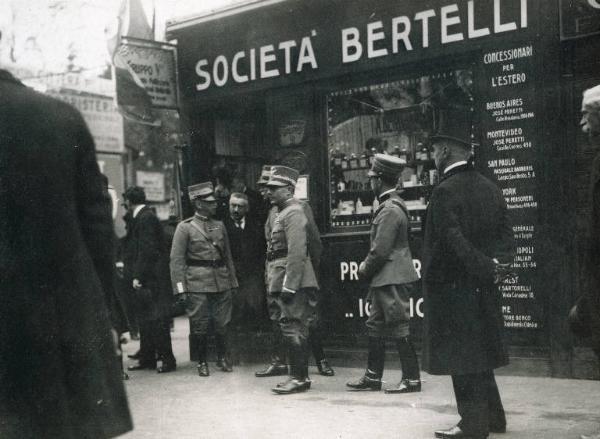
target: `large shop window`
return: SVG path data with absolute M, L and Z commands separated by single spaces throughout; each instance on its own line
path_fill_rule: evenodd
M 378 202 L 371 191 L 367 173 L 375 153 L 387 153 L 398 157 L 407 164 L 398 183 L 409 210 L 412 230 L 420 230 L 423 217 L 433 185 L 437 177 L 428 139 L 448 114 L 448 103 L 462 111 L 469 111 L 473 107 L 471 70 L 458 70 L 426 76 L 418 76 L 382 83 L 331 92 L 327 97 L 330 198 L 330 229 L 344 231 L 360 231 L 368 226 Z

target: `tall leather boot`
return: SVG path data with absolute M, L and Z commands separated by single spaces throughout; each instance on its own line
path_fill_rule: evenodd
M 417 357 L 414 346 L 408 337 L 395 339 L 400 358 L 402 373 L 402 380 L 394 388 L 385 389 L 385 393 L 405 393 L 420 392 L 421 390 L 420 371 Z
M 286 382 L 278 384 L 272 391 L 278 394 L 288 394 L 300 392 L 308 390 L 311 386 L 311 382 L 308 378 L 308 351 L 307 340 L 302 337 L 297 337 L 290 341 L 289 349 L 290 365 L 290 377 Z
M 271 363 L 261 370 L 254 373 L 256 377 L 283 376 L 288 374 L 288 368 L 286 364 L 287 348 L 286 343 L 285 345 L 279 324 L 273 324 L 273 350 L 271 356 Z
M 320 375 L 327 376 L 334 376 L 335 372 L 334 371 L 329 364 L 327 359 L 325 357 L 322 345 L 321 331 L 316 327 L 310 329 L 309 336 L 308 340 Z
M 217 333 L 215 336 L 217 355 L 217 359 L 216 366 L 224 372 L 231 372 L 233 371 L 231 362 L 229 358 L 227 347 L 227 333 L 221 334 Z
M 355 391 L 368 390 L 377 391 L 381 390 L 382 383 L 381 379 L 383 374 L 385 357 L 385 342 L 383 338 L 377 337 L 369 337 L 368 342 L 368 360 L 367 369 L 362 377 L 355 381 L 347 382 L 346 386 Z
M 207 362 L 206 363 L 207 356 L 208 342 L 206 334 L 202 334 L 197 337 L 198 349 L 198 359 L 199 361 L 197 367 L 199 376 L 206 377 L 210 375 Z

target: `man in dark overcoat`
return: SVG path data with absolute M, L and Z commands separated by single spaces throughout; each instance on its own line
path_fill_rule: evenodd
M 434 159 L 441 176 L 440 184 L 434 188 L 427 211 L 423 255 L 424 307 L 425 305 L 423 369 L 434 375 L 451 375 L 461 421 L 449 430 L 435 431 L 437 438 L 487 438 L 490 432 L 503 432 L 506 428 L 506 421 L 493 370 L 509 363 L 503 339 L 503 318 L 501 313 L 500 296 L 496 283 L 508 270 L 513 258 L 514 242 L 512 230 L 508 222 L 505 201 L 497 186 L 474 169 L 469 162 L 471 154 L 471 126 L 468 116 L 457 114 L 454 123 L 432 138 Z
M 5 71 L 0 70 L 0 224 L 0 369 L 0 435 L 3 439 L 32 438 L 91 439 L 115 437 L 132 429 L 116 348 L 116 332 L 112 330 L 105 297 L 114 295 L 113 225 L 102 187 L 103 183 L 96 160 L 94 142 L 80 114 L 70 106 L 30 90 Z
M 589 222 L 589 245 L 586 256 L 587 267 L 586 272 L 589 279 L 589 287 L 583 293 L 571 313 L 578 316 L 577 320 L 585 321 L 585 335 L 591 336 L 592 347 L 600 360 L 600 153 L 593 160 L 590 182 L 589 199 L 592 207 Z M 600 85 L 584 90 L 581 109 L 582 117 L 580 124 L 583 132 L 588 134 L 591 144 L 600 144 Z M 582 439 L 600 439 L 600 432 L 590 436 L 582 436 Z
M 154 211 L 145 204 L 146 198 L 143 188 L 134 186 L 127 189 L 124 198 L 132 215 L 128 240 L 125 265 L 125 278 L 136 298 L 136 306 L 140 335 L 139 364 L 130 366 L 128 370 L 156 369 L 158 373 L 173 372 L 176 368 L 176 361 L 172 351 L 169 312 L 172 299 L 171 287 L 168 283 L 168 256 L 166 252 L 165 237 L 162 226 Z M 163 364 L 157 367 L 157 361 Z

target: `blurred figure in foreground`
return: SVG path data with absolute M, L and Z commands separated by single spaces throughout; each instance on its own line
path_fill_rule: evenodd
M 66 104 L 31 91 L 5 71 L 0 70 L 0 94 L 3 104 L 0 109 L 0 284 L 0 436 L 5 439 L 30 438 L 93 439 L 114 437 L 133 429 L 119 366 L 116 331 L 112 328 L 105 298 L 114 289 L 113 226 L 96 159 L 93 140 L 80 114 Z

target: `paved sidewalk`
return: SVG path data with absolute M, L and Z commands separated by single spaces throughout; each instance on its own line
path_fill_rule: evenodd
M 347 392 L 344 385 L 347 380 L 360 376 L 364 370 L 351 368 L 336 368 L 336 376 L 328 378 L 318 375 L 315 368 L 311 368 L 312 389 L 305 393 L 282 396 L 272 394 L 270 390 L 281 378 L 254 378 L 254 371 L 262 365 L 235 367 L 233 373 L 219 372 L 211 362 L 211 377 L 198 378 L 194 363 L 189 362 L 187 348 L 187 322 L 178 319 L 173 337 L 174 350 L 179 362 L 177 372 L 161 375 L 148 371 L 131 372 L 127 387 L 136 430 L 123 438 L 255 438 L 259 439 L 326 438 L 391 438 L 410 439 L 433 438 L 433 430 L 453 426 L 458 421 L 450 378 L 424 375 L 423 393 L 403 395 L 387 395 L 382 392 Z M 508 419 L 507 434 L 491 434 L 490 438 L 517 439 L 578 439 L 580 435 L 600 430 L 600 382 L 562 379 L 500 376 L 498 382 Z M 400 378 L 399 370 L 387 370 L 384 379 L 392 384 Z M 136 352 L 138 343 L 126 344 L 126 353 Z

